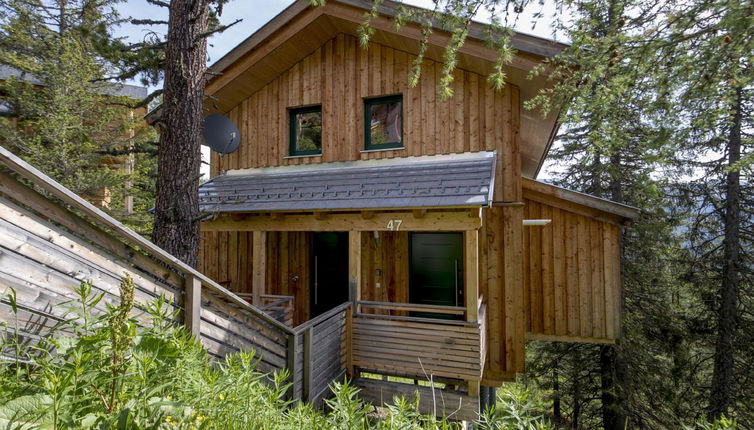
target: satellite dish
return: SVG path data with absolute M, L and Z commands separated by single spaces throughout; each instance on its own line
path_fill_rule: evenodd
M 231 153 L 238 149 L 240 142 L 240 132 L 232 120 L 220 114 L 209 114 L 204 119 L 202 132 L 203 144 L 222 155 Z

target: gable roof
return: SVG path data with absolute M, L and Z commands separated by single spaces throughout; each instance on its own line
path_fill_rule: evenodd
M 310 0 L 297 0 L 291 5 L 220 59 L 209 68 L 212 77 L 205 88 L 210 97 L 207 106 L 210 111 L 225 113 L 331 39 L 341 33 L 356 35 L 364 13 L 372 8 L 372 0 L 329 0 L 325 6 L 312 6 Z M 546 75 L 526 80 L 529 71 L 544 60 L 562 51 L 567 45 L 530 35 L 515 33 L 512 38 L 512 44 L 518 51 L 511 63 L 506 68 L 508 82 L 519 87 L 521 100 L 527 100 L 549 85 Z M 554 110 L 544 119 L 539 112 L 521 110 L 520 133 L 523 176 L 536 177 L 555 134 L 558 112 Z M 408 23 L 399 30 L 395 29 L 390 19 L 395 16 L 399 7 L 410 7 L 388 0 L 383 0 L 378 10 L 379 16 L 371 22 L 375 31 L 370 40 L 414 54 L 418 53 L 422 29 L 416 24 Z M 497 52 L 487 46 L 484 40 L 485 24 L 473 22 L 469 29 L 469 37 L 458 53 L 458 68 L 485 75 L 490 74 L 498 57 Z M 430 38 L 426 58 L 441 62 L 451 34 L 437 26 Z
M 471 153 L 352 161 L 249 169 L 230 171 L 214 178 L 200 186 L 199 197 L 200 210 L 207 213 L 228 212 L 352 210 L 398 208 L 451 207 L 479 207 L 489 205 L 492 200 L 495 170 L 495 154 L 491 152 Z

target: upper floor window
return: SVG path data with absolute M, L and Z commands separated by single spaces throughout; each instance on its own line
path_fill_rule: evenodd
M 393 96 L 369 99 L 365 99 L 365 149 L 369 150 L 399 148 L 403 147 L 402 136 L 402 95 Z
M 322 142 L 322 113 L 321 106 L 313 106 L 309 107 L 292 109 L 289 110 L 290 116 L 290 155 L 294 156 L 299 155 L 314 155 L 321 154 Z

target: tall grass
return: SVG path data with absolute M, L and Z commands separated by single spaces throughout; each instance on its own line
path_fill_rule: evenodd
M 36 344 L 25 343 L 19 336 L 18 321 L 6 323 L 0 343 L 0 351 L 15 356 L 0 362 L 0 430 L 63 429 L 406 429 L 459 429 L 461 424 L 420 414 L 417 400 L 396 399 L 379 413 L 359 399 L 358 390 L 347 383 L 333 383 L 333 398 L 327 399 L 324 410 L 315 409 L 309 404 L 289 401 L 286 396 L 289 387 L 286 373 L 264 374 L 256 370 L 257 359 L 252 351 L 236 353 L 214 362 L 199 342 L 176 323 L 176 314 L 165 300 L 159 298 L 134 313 L 133 282 L 127 277 L 121 285 L 121 303 L 117 306 L 108 306 L 106 312 L 96 311 L 103 295 L 94 294 L 91 283 L 83 283 L 75 289 L 78 299 L 68 305 L 69 314 L 50 334 Z M 542 430 L 553 428 L 543 416 L 543 407 L 526 389 L 514 385 L 501 390 L 496 407 L 486 412 L 477 424 L 478 428 Z M 729 422 L 698 426 L 702 430 L 719 430 L 733 428 Z M 15 315 L 17 308 L 13 290 L 6 299 Z
M 287 400 L 286 372 L 269 375 L 256 371 L 257 359 L 252 351 L 236 353 L 214 362 L 200 343 L 175 323 L 176 315 L 166 301 L 160 298 L 134 313 L 133 282 L 127 277 L 121 285 L 119 306 L 109 306 L 104 313 L 95 311 L 103 296 L 94 294 L 91 284 L 83 283 L 75 290 L 79 297 L 70 306 L 68 317 L 48 336 L 35 345 L 21 347 L 17 326 L 8 327 L 0 349 L 28 358 L 23 362 L 8 360 L 0 362 L 0 429 L 445 429 L 456 428 L 458 424 L 419 414 L 417 404 L 398 399 L 378 417 L 373 412 L 373 408 L 359 399 L 355 388 L 345 383 L 333 384 L 334 396 L 326 401 L 325 411 L 315 409 L 308 404 Z

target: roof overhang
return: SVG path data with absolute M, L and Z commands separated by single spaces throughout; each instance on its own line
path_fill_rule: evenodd
M 200 186 L 199 201 L 201 211 L 208 214 L 242 213 L 385 210 L 441 208 L 447 209 L 478 208 L 491 205 L 494 185 L 495 155 L 492 151 L 472 153 L 358 161 L 286 166 L 231 171 L 216 177 Z
M 281 73 L 340 33 L 357 35 L 364 13 L 372 7 L 372 0 L 330 0 L 322 7 L 312 6 L 309 0 L 297 0 L 291 5 L 210 67 L 211 79 L 206 86 L 208 111 L 226 113 L 236 105 L 274 79 Z M 520 102 L 533 98 L 540 90 L 551 85 L 545 76 L 527 79 L 529 71 L 544 60 L 561 52 L 567 45 L 538 37 L 517 33 L 512 38 L 512 44 L 518 51 L 513 60 L 506 68 L 508 82 L 520 88 Z M 526 177 L 535 177 L 555 135 L 558 111 L 554 110 L 544 118 L 539 111 L 522 110 L 520 125 L 522 172 Z M 421 28 L 416 24 L 407 24 L 397 31 L 391 19 L 403 5 L 387 0 L 380 4 L 379 16 L 371 22 L 375 32 L 370 40 L 414 54 L 418 53 L 421 39 Z M 485 24 L 471 23 L 468 40 L 459 51 L 457 67 L 486 76 L 492 73 L 498 54 L 485 43 Z M 430 38 L 426 58 L 443 62 L 444 51 L 450 39 L 450 33 L 437 27 Z
M 638 218 L 640 209 L 579 192 L 559 187 L 536 180 L 524 179 L 523 184 L 523 198 L 558 207 L 595 219 L 616 224 L 625 225 Z

